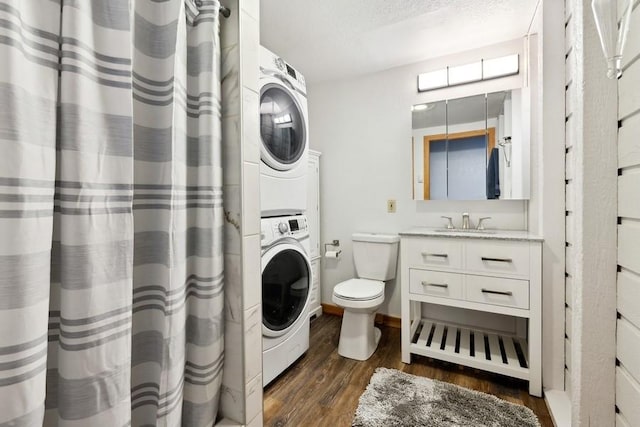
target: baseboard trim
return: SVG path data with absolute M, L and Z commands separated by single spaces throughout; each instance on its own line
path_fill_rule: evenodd
M 375 323 L 394 328 L 399 329 L 401 328 L 401 319 L 396 317 L 379 313 L 376 314 Z M 342 317 L 344 310 L 340 307 L 334 305 L 322 303 L 322 312 L 326 314 L 335 316 Z
M 319 306 L 309 312 L 309 317 L 311 320 L 314 319 L 323 314 L 323 308 L 320 306 Z
M 343 309 L 334 305 L 332 305 L 323 303 L 321 304 L 323 313 L 340 317 L 344 316 L 343 315 Z
M 566 391 L 558 390 L 544 390 L 544 395 L 545 401 L 555 427 L 571 427 L 571 402 Z

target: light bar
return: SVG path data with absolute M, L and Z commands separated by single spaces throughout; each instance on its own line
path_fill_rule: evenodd
M 448 70 L 449 86 L 470 83 L 480 81 L 482 80 L 482 63 L 480 60 L 479 62 L 462 65 L 461 66 L 449 67 Z
M 449 86 L 448 85 L 447 68 L 433 71 L 426 73 L 420 74 L 418 77 L 418 92 L 432 90 Z
M 519 54 L 513 54 L 502 57 L 483 60 L 477 62 L 449 67 L 424 73 L 418 75 L 418 92 L 422 92 L 432 90 L 444 88 L 452 86 L 487 80 L 519 74 Z
M 487 60 L 483 60 L 482 64 L 483 80 L 514 75 L 519 73 L 519 55 L 517 54 Z

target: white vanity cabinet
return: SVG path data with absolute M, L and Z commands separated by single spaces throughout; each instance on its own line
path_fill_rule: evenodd
M 444 232 L 427 229 L 416 229 L 401 233 L 402 333 L 402 361 L 411 363 L 411 354 L 416 354 L 528 380 L 530 394 L 538 396 L 542 395 L 541 372 L 541 251 L 542 239 L 525 232 L 500 232 L 486 233 Z M 424 303 L 506 315 L 527 320 L 523 333 L 506 333 L 480 329 L 473 326 L 432 320 Z

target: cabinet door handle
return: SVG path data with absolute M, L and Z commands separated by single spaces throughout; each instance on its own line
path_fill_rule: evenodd
M 448 288 L 448 284 L 428 283 L 430 282 L 423 281 L 420 283 L 424 286 L 429 286 L 443 288 Z
M 481 260 L 484 261 L 489 261 L 500 262 L 511 263 L 513 262 L 512 259 L 508 258 L 503 258 L 485 257 L 481 257 Z
M 500 295 L 511 296 L 514 294 L 510 291 L 497 291 L 485 289 L 484 288 L 480 290 L 483 293 L 493 294 Z
M 448 254 L 438 253 L 434 253 L 422 252 L 422 256 L 430 256 L 444 258 L 448 258 Z

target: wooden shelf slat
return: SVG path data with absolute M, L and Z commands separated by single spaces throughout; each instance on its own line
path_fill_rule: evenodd
M 447 361 L 523 379 L 529 379 L 529 368 L 521 366 L 514 344 L 514 339 L 518 342 L 526 356 L 526 340 L 507 335 L 499 335 L 495 333 L 467 329 L 441 322 L 437 322 L 422 318 L 422 330 L 416 343 L 410 345 L 412 353 Z M 487 334 L 491 359 L 486 359 L 484 335 Z M 458 331 L 460 332 L 460 343 L 459 352 L 455 351 L 456 336 Z M 503 341 L 507 363 L 503 361 L 499 340 Z M 474 357 L 470 354 L 472 334 L 474 338 Z M 445 328 L 447 332 L 444 348 L 441 350 Z M 429 344 L 428 338 L 433 327 L 434 331 L 433 338 Z

